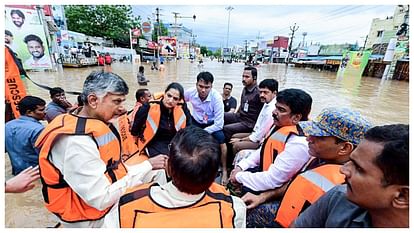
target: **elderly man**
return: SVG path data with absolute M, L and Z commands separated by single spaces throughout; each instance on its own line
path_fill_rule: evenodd
M 179 130 L 171 142 L 167 169 L 167 173 L 171 176 L 171 181 L 165 184 L 145 184 L 131 190 L 120 199 L 118 206 L 114 206 L 105 219 L 105 227 L 144 228 L 220 228 L 245 227 L 245 205 L 241 199 L 230 195 L 225 188 L 213 182 L 217 174 L 220 161 L 220 148 L 218 143 L 205 131 L 197 127 L 192 126 Z
M 93 72 L 86 79 L 83 86 L 82 99 L 84 105 L 77 115 L 71 114 L 61 114 L 45 128 L 36 142 L 36 146 L 40 149 L 39 161 L 40 171 L 43 187 L 43 194 L 47 209 L 58 216 L 65 227 L 101 227 L 103 223 L 103 218 L 107 213 L 112 205 L 117 202 L 127 189 L 143 183 L 144 176 L 153 169 L 164 168 L 167 156 L 160 156 L 152 158 L 134 166 L 125 166 L 121 160 L 121 140 L 119 134 L 110 122 L 115 118 L 126 112 L 123 103 L 129 90 L 125 81 L 119 76 L 113 73 Z
M 307 137 L 309 148 L 309 154 L 313 157 L 303 170 L 305 170 L 291 181 L 280 188 L 272 190 L 256 195 L 249 193 L 242 198 L 248 205 L 248 227 L 288 227 L 293 220 L 305 209 L 331 188 L 336 184 L 344 183 L 344 177 L 339 171 L 340 166 L 348 161 L 351 153 L 355 149 L 362 139 L 364 134 L 371 126 L 370 122 L 358 112 L 345 108 L 326 108 L 313 120 L 299 123 Z
M 409 126 L 401 124 L 390 125 L 377 126 L 367 131 L 363 139 L 356 149 L 350 156 L 350 161 L 341 167 L 340 171 L 345 177 L 345 184 L 334 187 L 306 210 L 295 220 L 293 227 L 333 227 L 337 228 L 352 227 L 362 227 L 409 228 Z

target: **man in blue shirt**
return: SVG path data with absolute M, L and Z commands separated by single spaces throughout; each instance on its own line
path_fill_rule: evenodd
M 192 107 L 191 116 L 192 114 L 192 124 L 202 128 L 213 136 L 219 143 L 223 153 L 223 147 L 225 147 L 225 139 L 223 131 L 224 119 L 224 106 L 221 94 L 217 91 L 211 88 L 214 80 L 213 75 L 209 72 L 205 71 L 197 74 L 197 80 L 196 87 L 186 90 L 184 95 L 186 102 L 191 103 Z M 222 156 L 222 165 L 225 165 L 226 161 L 226 158 Z M 223 176 L 225 176 L 227 181 L 227 171 L 223 170 Z
M 45 115 L 45 108 L 46 102 L 41 98 L 33 96 L 25 96 L 18 104 L 18 108 L 21 115 L 18 119 L 15 119 L 6 123 L 5 128 L 5 146 L 11 161 L 12 169 L 12 174 L 16 175 L 25 169 L 31 166 L 34 167 L 38 165 L 38 151 L 35 149 L 34 144 L 44 127 L 39 121 L 44 119 Z
M 67 113 L 68 111 L 72 106 L 68 101 L 65 96 L 65 92 L 62 88 L 58 87 L 54 87 L 49 91 L 52 102 L 49 103 L 46 108 L 46 119 L 49 123 L 57 116 L 61 114 Z

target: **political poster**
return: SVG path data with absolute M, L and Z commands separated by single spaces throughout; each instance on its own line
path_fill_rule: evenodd
M 361 77 L 364 70 L 368 62 L 369 58 L 371 54 L 371 51 L 345 51 L 343 55 L 339 69 L 337 74 L 345 77 L 348 76 L 356 76 Z
M 6 45 L 14 51 L 22 61 L 24 69 L 51 69 L 52 65 L 50 55 L 43 24 L 37 10 L 24 8 L 12 7 L 5 7 L 5 23 Z
M 172 37 L 162 36 L 160 36 L 158 41 L 161 49 L 160 48 L 160 53 L 162 56 L 169 57 L 175 57 L 176 55 L 176 38 Z

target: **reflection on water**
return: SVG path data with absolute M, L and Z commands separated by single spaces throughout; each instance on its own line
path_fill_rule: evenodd
M 315 69 L 287 67 L 283 64 L 269 64 L 258 67 L 258 81 L 268 78 L 276 78 L 279 82 L 279 90 L 287 88 L 300 88 L 308 92 L 313 97 L 313 105 L 310 117 L 314 117 L 325 107 L 339 106 L 348 107 L 359 111 L 370 119 L 375 124 L 404 123 L 409 124 L 409 84 L 405 82 L 389 80 L 381 81 L 380 79 L 365 77 L 361 78 L 349 77 L 337 77 L 335 72 L 321 72 Z M 171 82 L 180 82 L 185 88 L 194 87 L 197 74 L 201 71 L 208 71 L 212 73 L 215 79 L 212 87 L 221 92 L 224 82 L 230 82 L 234 85 L 232 94 L 239 100 L 242 90 L 241 75 L 245 66 L 241 63 L 223 64 L 216 61 L 205 60 L 203 66 L 184 60 L 176 62 L 165 62 L 166 70 L 161 72 L 156 70 L 152 71 L 149 64 L 144 64 L 146 77 L 151 81 L 145 87 L 154 92 L 162 91 Z M 35 189 L 23 194 L 6 194 L 5 217 L 5 227 L 49 227 L 55 225 L 58 220 L 44 208 L 39 183 Z M 59 86 L 68 91 L 81 91 L 84 79 L 91 71 L 103 69 L 100 67 L 90 67 L 88 68 L 69 68 L 61 69 L 57 72 L 32 72 L 28 75 L 35 81 L 51 87 Z M 139 65 L 127 63 L 114 63 L 111 70 L 125 79 L 131 89 L 126 102 L 127 109 L 131 109 L 135 101 L 135 92 L 139 87 L 136 80 Z M 41 97 L 49 102 L 50 98 L 47 90 L 41 89 L 33 84 L 29 80 L 25 81 L 29 94 Z M 6 159 L 6 177 L 10 177 L 11 171 L 9 163 Z M 76 96 L 66 95 L 72 104 L 76 102 Z

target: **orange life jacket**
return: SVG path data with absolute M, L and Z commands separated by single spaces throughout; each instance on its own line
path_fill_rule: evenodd
M 139 150 L 137 145 L 136 142 L 137 141 L 136 137 L 132 136 L 130 132 L 130 123 L 127 115 L 125 114 L 124 114 L 117 118 L 118 124 L 118 126 L 122 144 L 122 155 L 130 156 L 136 153 L 138 153 Z
M 61 114 L 54 119 L 42 132 L 36 141 L 35 146 L 40 149 L 39 160 L 40 173 L 43 186 L 42 192 L 45 201 L 45 205 L 48 210 L 55 214 L 61 219 L 67 222 L 75 222 L 89 220 L 96 220 L 101 218 L 108 212 L 110 208 L 103 210 L 98 210 L 84 202 L 71 188 L 66 182 L 62 174 L 49 159 L 50 153 L 56 139 L 62 135 L 88 135 L 92 137 L 95 142 L 100 154 L 101 159 L 106 165 L 106 170 L 104 174 L 111 184 L 126 175 L 126 171 L 125 167 L 120 160 L 121 158 L 121 143 L 116 129 L 111 125 L 109 126 L 105 123 L 99 120 L 79 117 L 69 114 Z
M 285 126 L 273 132 L 273 129 L 270 130 L 271 134 L 270 136 L 266 138 L 263 144 L 261 152 L 260 165 L 261 171 L 267 171 L 275 159 L 277 155 L 284 151 L 286 142 L 292 134 L 303 136 L 303 131 L 296 125 L 291 126 Z
M 311 204 L 315 203 L 319 198 L 336 185 L 344 183 L 345 179 L 344 175 L 339 172 L 341 165 L 333 164 L 326 164 L 304 172 L 296 177 L 289 186 L 282 200 L 276 216 L 275 221 L 284 227 L 289 227 L 290 225 L 299 215 L 303 211 Z
M 15 118 L 17 118 L 21 115 L 17 109 L 17 105 L 20 100 L 26 96 L 26 90 L 24 85 L 20 77 L 19 69 L 14 60 L 12 55 L 7 47 L 5 45 L 5 98 L 11 105 L 13 113 Z
M 138 141 L 138 146 L 140 149 L 144 149 L 145 147 L 151 140 L 155 135 L 158 129 L 159 124 L 161 116 L 161 111 L 160 106 L 161 102 L 150 102 L 150 107 L 147 118 L 146 123 L 145 130 L 144 128 L 143 138 L 139 138 Z M 186 116 L 181 106 L 177 105 L 173 110 L 173 115 L 175 128 L 177 131 L 182 128 L 186 128 Z
M 138 102 L 137 101 L 132 111 L 130 111 L 132 112 L 128 114 L 128 119 L 130 123 L 130 129 L 131 129 L 133 122 L 135 118 L 135 116 L 139 109 L 142 105 L 142 103 Z
M 232 198 L 227 190 L 223 186 L 213 183 L 200 200 L 195 203 L 188 206 L 174 208 L 164 207 L 154 202 L 150 195 L 150 189 L 154 186 L 158 186 L 158 184 L 145 184 L 129 191 L 120 198 L 119 205 L 119 220 L 121 228 L 234 228 L 233 219 L 235 215 Z

